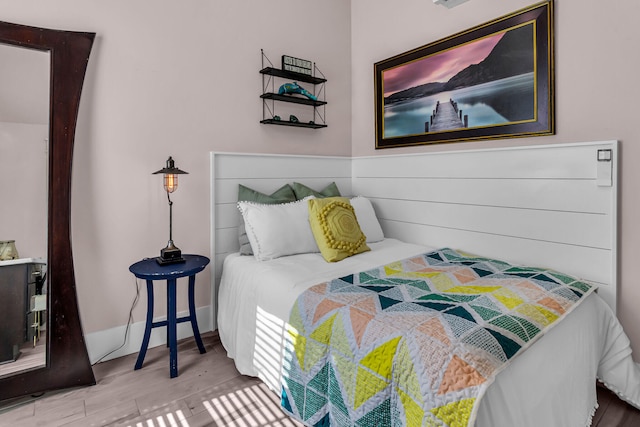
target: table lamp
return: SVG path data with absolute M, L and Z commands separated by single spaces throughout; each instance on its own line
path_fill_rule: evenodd
M 166 189 L 169 206 L 169 240 L 167 246 L 161 250 L 160 255 L 161 256 L 156 258 L 157 262 L 162 265 L 172 263 L 185 262 L 184 258 L 181 255 L 181 250 L 174 245 L 172 238 L 172 207 L 173 203 L 170 198 L 170 193 L 172 193 L 178 188 L 178 174 L 188 174 L 188 172 L 183 171 L 175 167 L 175 163 L 170 155 L 166 163 L 166 167 L 153 173 L 154 174 L 164 174 L 164 189 Z

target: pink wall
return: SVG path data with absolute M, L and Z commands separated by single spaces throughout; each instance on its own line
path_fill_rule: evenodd
M 47 258 L 47 225 L 48 187 L 47 183 L 48 159 L 48 126 L 44 124 L 0 122 L 0 169 L 2 176 L 0 183 L 0 240 L 14 240 L 20 258 Z
M 352 0 L 352 102 L 353 106 L 352 152 L 354 156 L 496 147 L 532 144 L 545 144 L 618 139 L 621 143 L 619 214 L 619 316 L 636 352 L 640 351 L 640 311 L 636 310 L 640 299 L 640 287 L 635 272 L 635 253 L 640 252 L 640 231 L 635 223 L 640 215 L 640 199 L 638 188 L 640 169 L 635 166 L 640 157 L 639 136 L 636 102 L 640 97 L 640 86 L 636 84 L 640 58 L 637 54 L 640 38 L 637 21 L 640 5 L 633 1 L 607 2 L 592 0 L 555 0 L 555 13 L 556 136 L 427 146 L 374 151 L 373 92 L 373 67 L 374 63 L 515 11 L 535 3 L 525 0 L 471 0 L 452 9 L 447 9 L 425 0 L 404 0 L 398 3 L 379 0 Z
M 168 238 L 168 207 L 160 176 L 150 174 L 163 166 L 169 154 L 174 157 L 177 166 L 190 173 L 180 178 L 180 187 L 174 195 L 174 242 L 186 253 L 209 254 L 209 151 L 220 151 L 348 155 L 351 151 L 350 3 L 343 0 L 239 0 L 229 1 L 191 0 L 185 3 L 172 0 L 104 1 L 67 0 L 63 2 L 0 0 L 3 20 L 31 25 L 97 33 L 83 92 L 74 157 L 72 200 L 72 237 L 80 310 L 85 334 L 125 325 L 137 286 L 127 267 L 139 259 L 158 255 Z M 317 130 L 261 125 L 261 47 L 277 67 L 282 53 L 314 61 L 327 77 L 327 129 Z M 210 305 L 210 277 L 208 269 L 197 278 L 197 307 Z M 134 321 L 144 321 L 146 303 L 143 299 L 134 310 Z M 156 315 L 164 314 L 162 292 L 156 292 Z M 186 309 L 186 302 L 180 294 L 178 311 Z
M 23 258 L 46 258 L 47 254 L 48 158 L 48 140 L 50 64 L 49 54 L 40 51 L 0 44 L 0 56 L 2 60 L 0 70 L 0 170 L 2 174 L 0 181 L 0 240 L 14 240 L 19 256 Z

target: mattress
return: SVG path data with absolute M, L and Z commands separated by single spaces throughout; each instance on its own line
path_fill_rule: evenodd
M 484 427 L 519 426 L 587 426 L 597 405 L 595 383 L 598 378 L 625 400 L 638 408 L 640 400 L 640 368 L 632 361 L 629 341 L 609 307 L 595 294 L 591 294 L 564 319 L 526 351 L 516 356 L 506 369 L 500 372 L 481 400 L 475 425 Z M 309 287 L 324 281 L 372 268 L 434 249 L 428 247 L 404 243 L 394 239 L 386 239 L 381 242 L 369 244 L 372 250 L 346 259 L 338 263 L 328 263 L 318 254 L 303 254 L 280 258 L 266 262 L 256 261 L 254 257 L 231 254 L 225 259 L 219 293 L 218 325 L 221 341 L 240 373 L 259 378 L 276 393 L 280 393 L 280 385 L 285 326 L 291 308 L 299 295 Z

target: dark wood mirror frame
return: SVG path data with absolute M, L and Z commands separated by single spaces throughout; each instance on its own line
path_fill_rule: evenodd
M 71 170 L 76 126 L 82 88 L 95 33 L 62 31 L 0 22 L 0 43 L 50 52 L 50 86 L 49 141 L 47 276 L 48 280 L 46 366 L 18 373 L 0 380 L 0 400 L 57 389 L 96 384 L 86 347 L 80 321 L 76 293 L 76 288 L 72 255 L 70 225 L 71 203 Z

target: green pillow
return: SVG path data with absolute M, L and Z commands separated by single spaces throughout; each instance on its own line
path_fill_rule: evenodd
M 336 262 L 356 254 L 371 250 L 366 244 L 366 237 L 362 232 L 357 220 L 354 209 L 347 198 L 341 197 L 322 198 L 308 200 L 309 220 L 316 243 L 324 259 L 329 262 Z
M 295 196 L 297 200 L 301 200 L 309 196 L 314 196 L 318 198 L 333 197 L 342 196 L 335 182 L 333 182 L 320 191 L 316 191 L 300 183 L 294 182 L 292 186 Z
M 246 201 L 265 204 L 279 204 L 292 202 L 296 200 L 295 194 L 292 188 L 288 183 L 284 185 L 273 193 L 268 195 L 252 189 L 241 184 L 239 184 L 238 193 L 238 201 Z M 246 231 L 246 230 L 243 218 L 239 226 L 238 231 L 240 250 L 241 255 L 253 255 L 253 251 L 250 244 Z
M 296 201 L 296 196 L 292 188 L 288 183 L 269 195 L 260 192 L 252 189 L 241 184 L 239 184 L 238 193 L 238 201 L 247 201 L 265 204 L 273 204 L 286 203 Z

